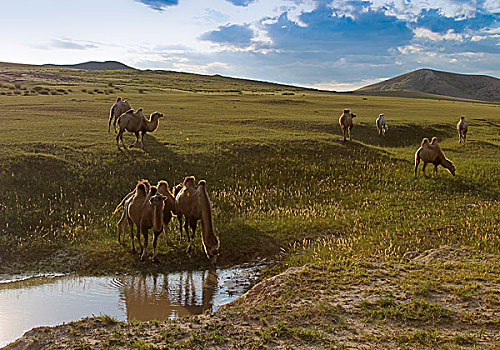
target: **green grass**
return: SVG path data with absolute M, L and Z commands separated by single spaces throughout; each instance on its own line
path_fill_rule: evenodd
M 488 103 L 396 97 L 330 94 L 261 83 L 169 72 L 104 72 L 9 66 L 0 77 L 0 92 L 26 88 L 30 95 L 0 95 L 0 188 L 0 250 L 8 253 L 7 260 L 38 260 L 60 249 L 85 254 L 84 264 L 77 270 L 90 272 L 147 269 L 152 263 L 141 263 L 115 241 L 117 216 L 111 217 L 114 207 L 140 178 L 165 179 L 173 186 L 189 174 L 206 180 L 214 210 L 215 229 L 221 240 L 221 264 L 227 265 L 284 252 L 286 259 L 274 271 L 293 265 L 327 263 L 347 257 L 366 257 L 397 258 L 409 250 L 424 250 L 446 244 L 462 244 L 492 253 L 500 253 L 499 223 L 500 169 L 500 128 L 499 105 Z M 117 94 L 129 100 L 134 108 L 143 107 L 147 114 L 157 110 L 167 115 L 156 132 L 145 137 L 146 151 L 134 150 L 118 152 L 113 133 L 107 134 L 107 116 Z M 413 156 L 422 138 L 438 136 L 445 153 L 456 164 L 457 176 L 453 177 L 443 168 L 435 179 L 413 179 Z M 189 256 L 184 253 L 187 243 L 179 240 L 176 221 L 168 231 L 175 244 L 172 248 L 160 240 L 160 257 L 168 269 L 207 265 L 198 236 L 194 252 Z M 357 113 L 352 142 L 342 143 L 337 118 L 345 107 Z M 463 113 L 468 117 L 470 128 L 467 146 L 458 145 L 454 124 Z M 380 112 L 385 113 L 390 129 L 385 139 L 376 134 L 374 121 Z M 126 135 L 126 143 L 132 142 L 132 136 Z M 456 292 L 466 297 L 468 290 Z

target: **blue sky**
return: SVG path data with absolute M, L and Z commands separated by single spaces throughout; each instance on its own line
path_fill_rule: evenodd
M 1 1 L 0 61 L 40 64 L 49 63 L 65 64 L 94 60 L 116 60 L 141 69 L 163 69 L 208 74 L 217 74 L 335 90 L 350 90 L 420 68 L 430 68 L 468 74 L 486 74 L 500 78 L 500 0 L 374 0 L 370 1 L 280 0 L 66 0 L 32 0 L 10 1 Z

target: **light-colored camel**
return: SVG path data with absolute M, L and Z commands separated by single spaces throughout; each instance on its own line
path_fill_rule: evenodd
M 132 220 L 128 217 L 128 208 L 132 199 L 136 192 L 135 187 L 134 190 L 128 193 L 117 206 L 112 214 L 112 215 L 116 214 L 119 210 L 123 208 L 122 216 L 117 224 L 118 241 L 120 244 L 125 242 L 125 227 L 127 223 L 129 224 L 132 247 L 132 251 L 135 255 L 136 250 L 135 247 L 135 241 L 133 231 L 133 224 Z M 149 193 L 151 186 L 147 180 L 144 179 L 140 181 L 146 186 L 147 193 Z M 140 238 L 139 241 L 140 244 Z
M 437 141 L 437 137 L 433 137 L 430 144 L 427 138 L 422 139 L 421 147 L 416 151 L 415 156 L 415 178 L 417 178 L 417 174 L 418 166 L 421 160 L 424 162 L 422 170 L 425 176 L 427 177 L 425 170 L 427 163 L 431 163 L 434 165 L 433 176 L 437 174 L 437 167 L 440 165 L 449 170 L 452 175 L 455 176 L 455 167 L 452 162 L 445 157 L 444 153 L 440 147 Z
M 114 129 L 116 134 L 116 126 L 117 118 L 124 113 L 132 108 L 129 102 L 125 100 L 122 100 L 121 97 L 117 97 L 116 101 L 113 105 L 110 110 L 108 128 L 108 132 L 110 132 L 110 126 L 113 119 L 113 121 Z
M 383 135 L 385 136 L 386 131 L 387 133 L 388 128 L 386 124 L 386 122 L 384 114 L 380 114 L 378 118 L 376 120 L 376 124 L 377 130 L 379 135 Z
M 341 115 L 339 119 L 339 123 L 343 133 L 344 141 L 345 143 L 346 139 L 346 132 L 348 132 L 349 138 L 350 141 L 351 139 L 351 130 L 353 126 L 353 121 L 352 119 L 357 116 L 356 115 L 350 112 L 350 109 L 344 109 L 344 111 L 342 115 Z
M 464 144 L 466 140 L 466 136 L 468 129 L 468 124 L 465 120 L 465 116 L 461 116 L 460 120 L 457 125 L 458 135 L 459 133 L 459 142 L 460 144 L 463 140 Z
M 177 194 L 175 200 L 175 209 L 178 214 L 182 215 L 185 219 L 184 229 L 188 233 L 188 226 L 190 226 L 192 231 L 188 251 L 191 249 L 193 240 L 195 236 L 197 221 L 201 219 L 202 227 L 202 241 L 204 250 L 211 263 L 215 264 L 219 253 L 220 243 L 218 238 L 215 234 L 213 228 L 212 212 L 211 203 L 206 190 L 206 184 L 205 180 L 200 180 L 196 186 L 195 182 L 195 178 L 191 176 L 184 178 L 183 186 Z
M 136 235 L 139 241 L 141 252 L 141 259 L 145 261 L 148 243 L 148 232 L 152 227 L 154 236 L 153 241 L 153 260 L 158 263 L 157 252 L 156 250 L 158 237 L 161 233 L 163 229 L 163 217 L 164 203 L 167 197 L 157 193 L 157 188 L 153 186 L 151 187 L 149 193 L 143 182 L 139 181 L 136 187 L 134 195 L 128 206 L 128 215 L 131 220 L 137 227 Z M 144 246 L 141 245 L 140 236 L 141 231 L 144 239 Z
M 119 140 L 121 140 L 124 148 L 127 148 L 124 143 L 123 138 L 123 134 L 126 130 L 135 134 L 136 138 L 135 142 L 129 146 L 130 148 L 135 146 L 139 140 L 139 132 L 141 135 L 141 148 L 144 149 L 144 142 L 143 144 L 144 135 L 149 132 L 154 132 L 158 127 L 159 123 L 159 119 L 165 116 L 159 112 L 153 112 L 150 116 L 149 120 L 144 116 L 142 108 L 141 108 L 136 111 L 130 110 L 120 115 L 117 122 L 119 130 L 116 139 L 118 149 L 120 149 Z

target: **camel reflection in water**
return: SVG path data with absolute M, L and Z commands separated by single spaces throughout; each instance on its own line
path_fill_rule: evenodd
M 126 308 L 127 319 L 131 320 L 135 319 L 141 321 L 171 319 L 188 315 L 200 314 L 208 310 L 212 310 L 215 294 L 218 288 L 218 276 L 216 270 L 208 270 L 206 271 L 187 271 L 176 273 L 162 275 L 146 276 L 123 276 L 117 277 L 122 287 L 120 294 L 120 298 L 125 302 Z

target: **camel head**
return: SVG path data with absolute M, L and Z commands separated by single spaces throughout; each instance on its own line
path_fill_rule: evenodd
M 220 244 L 218 238 L 216 241 L 216 245 L 208 247 L 205 244 L 204 246 L 205 252 L 207 256 L 211 263 L 211 264 L 215 265 L 217 261 L 217 259 L 219 255 L 219 250 Z
M 450 161 L 448 162 L 450 163 L 448 169 L 453 176 L 455 176 L 455 168 L 454 164 Z
M 167 197 L 162 195 L 163 194 L 155 194 L 149 199 L 149 203 L 154 206 L 162 206 L 164 201 L 168 198 Z
M 159 119 L 164 117 L 164 114 L 163 114 L 159 112 L 154 112 L 150 115 L 150 119 L 153 120 L 153 118 L 157 118 Z
M 461 116 L 461 120 L 465 120 L 465 116 Z
M 344 109 L 343 113 L 345 114 L 349 114 L 350 113 L 350 109 Z
M 352 118 L 356 117 L 356 114 L 352 113 L 351 112 L 351 116 Z

